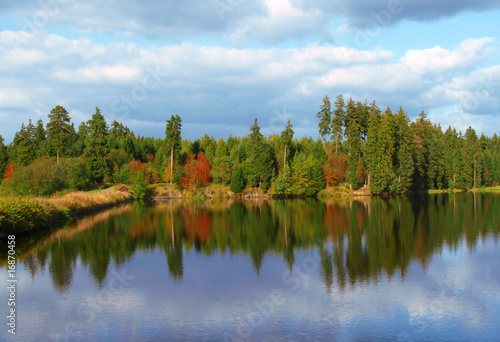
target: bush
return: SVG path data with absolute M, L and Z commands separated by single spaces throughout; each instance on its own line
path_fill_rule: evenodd
M 86 190 L 89 186 L 91 182 L 91 174 L 89 166 L 88 160 L 81 157 L 77 158 L 66 158 L 61 160 L 61 166 L 62 172 L 66 187 L 72 190 Z
M 38 196 L 49 196 L 64 187 L 62 171 L 60 167 L 53 158 L 46 157 L 42 157 L 26 167 L 20 168 L 13 173 L 11 179 L 6 181 L 5 185 L 8 190 L 15 195 L 20 195 L 27 196 L 31 195 Z
M 4 235 L 20 233 L 31 231 L 37 228 L 45 226 L 51 217 L 51 213 L 37 200 L 33 199 L 18 197 L 5 197 L 0 199 L 0 234 Z

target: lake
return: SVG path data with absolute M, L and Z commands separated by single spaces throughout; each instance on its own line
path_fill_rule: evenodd
M 185 201 L 127 204 L 77 220 L 59 230 L 28 237 L 16 236 L 16 335 L 8 334 L 9 289 L 0 290 L 3 318 L 0 340 L 12 341 L 498 341 L 500 337 L 500 195 L 475 193 L 387 198 L 366 198 L 322 201 L 311 199 L 297 200 L 197 202 Z M 6 240 L 2 240 L 1 265 L 2 279 L 8 280 Z

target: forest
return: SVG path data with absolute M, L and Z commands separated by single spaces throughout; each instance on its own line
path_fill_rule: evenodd
M 257 118 L 246 136 L 215 139 L 207 134 L 192 141 L 181 138 L 182 118 L 174 114 L 166 121 L 165 138 L 141 137 L 115 119 L 109 126 L 98 107 L 89 121 L 80 124 L 76 129 L 67 110 L 59 105 L 50 111 L 46 125 L 42 121 L 23 123 L 10 144 L 6 144 L 0 135 L 0 172 L 2 176 L 1 195 L 46 196 L 61 192 L 89 190 L 121 183 L 133 185 L 134 191 L 141 193 L 152 184 L 169 184 L 180 189 L 192 190 L 208 186 L 228 187 L 235 193 L 240 193 L 247 188 L 256 188 L 273 195 L 314 196 L 323 190 L 344 184 L 352 190 L 367 188 L 374 194 L 401 194 L 411 191 L 438 189 L 470 189 L 497 185 L 500 181 L 500 141 L 495 133 L 492 137 L 479 136 L 471 126 L 463 133 L 450 126 L 445 130 L 430 121 L 423 111 L 413 122 L 401 107 L 395 114 L 389 107 L 383 111 L 374 102 L 346 100 L 339 94 L 332 105 L 329 96 L 324 97 L 317 113 L 319 139 L 294 137 L 293 124 L 289 121 L 281 134 L 262 135 Z

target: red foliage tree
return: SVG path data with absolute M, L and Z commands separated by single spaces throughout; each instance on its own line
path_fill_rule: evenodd
M 334 186 L 341 182 L 345 180 L 345 176 L 347 171 L 347 162 L 345 156 L 335 155 L 330 155 L 328 159 L 323 168 L 323 174 L 324 182 L 329 186 Z
M 9 181 L 12 177 L 12 173 L 13 174 L 16 169 L 17 171 L 17 165 L 13 163 L 10 163 L 6 168 L 4 172 L 4 179 L 9 179 Z
M 187 159 L 184 165 L 185 171 L 185 176 L 181 179 L 180 184 L 183 187 L 189 189 L 198 188 L 207 184 L 208 184 L 211 178 L 210 173 L 211 167 L 208 160 L 202 152 L 200 152 L 195 159 L 193 154 L 189 154 Z

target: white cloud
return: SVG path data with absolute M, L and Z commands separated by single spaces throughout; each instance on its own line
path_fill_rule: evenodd
M 447 108 L 447 112 L 439 111 L 442 118 L 453 108 L 453 114 L 465 115 L 486 114 L 484 125 L 487 134 L 492 134 L 490 120 L 498 115 L 499 91 L 495 80 L 500 79 L 500 66 L 478 69 L 491 53 L 492 38 L 470 39 L 450 50 L 435 48 L 409 51 L 399 58 L 387 50 L 361 50 L 312 44 L 302 48 L 238 48 L 185 43 L 160 46 L 141 47 L 134 44 L 96 44 L 86 38 L 68 39 L 55 35 L 46 35 L 28 47 L 12 48 L 8 43 L 10 37 L 16 32 L 0 32 L 0 93 L 5 101 L 0 102 L 0 116 L 8 118 L 1 133 L 9 142 L 22 121 L 41 118 L 46 121 L 46 114 L 58 103 L 77 113 L 75 121 L 86 113 L 90 116 L 98 105 L 107 116 L 126 122 L 141 135 L 164 136 L 164 127 L 158 124 L 174 114 L 181 115 L 186 126 L 193 129 L 183 131 L 186 137 L 193 138 L 207 133 L 222 136 L 246 134 L 254 118 L 259 117 L 262 127 L 270 127 L 274 110 L 287 107 L 295 132 L 316 137 L 315 114 L 323 96 L 328 93 L 332 98 L 341 92 L 361 101 L 375 99 L 382 108 L 388 105 L 395 107 L 403 106 L 411 116 L 423 110 L 435 113 L 437 108 Z M 470 107 L 471 99 L 482 99 L 475 108 Z

